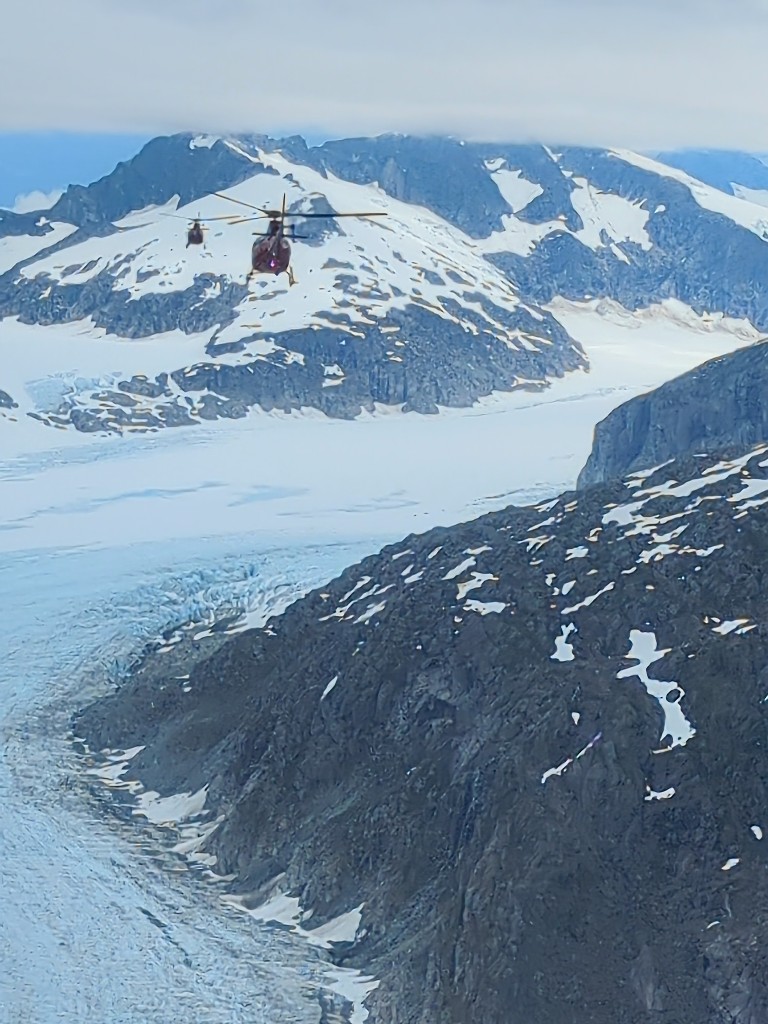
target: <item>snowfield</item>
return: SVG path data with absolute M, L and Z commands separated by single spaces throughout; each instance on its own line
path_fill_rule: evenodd
M 332 419 L 313 409 L 290 415 L 252 411 L 248 418 L 121 438 L 94 437 L 45 427 L 27 416 L 39 395 L 79 376 L 104 376 L 107 367 L 135 372 L 156 356 L 150 344 L 103 339 L 104 350 L 92 338 L 56 345 L 50 328 L 40 331 L 39 352 L 34 328 L 0 330 L 0 365 L 10 367 L 6 388 L 21 408 L 0 411 L 0 482 L 3 494 L 0 552 L 241 534 L 260 536 L 268 546 L 377 536 L 392 541 L 405 534 L 460 521 L 509 504 L 533 501 L 571 488 L 590 451 L 594 425 L 620 403 L 710 359 L 757 340 L 758 333 L 743 321 L 699 317 L 673 301 L 634 315 L 607 300 L 579 304 L 557 300 L 549 308 L 589 355 L 590 370 L 572 372 L 541 393 L 494 394 L 469 409 L 444 409 L 436 416 L 403 415 L 398 407 L 382 407 L 351 422 Z M 42 365 L 50 368 L 45 378 L 38 376 Z M 182 336 L 169 342 L 184 345 Z
M 148 832 L 129 833 L 104 819 L 84 800 L 65 736 L 69 715 L 145 641 L 188 619 L 208 623 L 223 604 L 245 609 L 254 624 L 303 591 L 335 576 L 343 567 L 409 533 L 474 517 L 497 507 L 545 499 L 573 486 L 590 447 L 594 424 L 622 401 L 715 356 L 752 342 L 758 335 L 745 323 L 697 317 L 678 303 L 633 315 L 608 302 L 556 303 L 550 310 L 586 349 L 591 371 L 571 374 L 540 394 L 493 395 L 475 407 L 424 418 L 389 409 L 348 423 L 310 412 L 290 416 L 254 412 L 246 419 L 114 439 L 53 430 L 28 417 L 41 393 L 81 376 L 152 371 L 153 345 L 70 335 L 67 344 L 57 344 L 56 332 L 3 323 L 0 332 L 1 384 L 21 406 L 0 411 L 0 637 L 0 861 L 4 874 L 0 940 L 0 1020 L 100 1024 L 163 1024 L 178 1018 L 202 1024 L 319 1020 L 318 989 L 350 993 L 357 1001 L 351 1021 L 363 1021 L 367 1013 L 359 1000 L 377 981 L 327 967 L 323 951 L 220 900 L 220 883 L 199 881 Z M 181 348 L 191 342 L 181 336 L 167 339 Z M 557 650 L 567 651 L 567 632 Z
M 12 268 L 19 262 L 30 258 L 74 233 L 76 229 L 74 225 L 58 223 L 50 225 L 51 230 L 42 235 L 16 236 L 9 236 L 0 239 L 0 274 L 4 273 Z

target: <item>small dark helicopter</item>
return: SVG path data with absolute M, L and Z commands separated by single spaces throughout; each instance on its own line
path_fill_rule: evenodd
M 191 221 L 188 228 L 186 248 L 192 245 L 204 245 L 204 232 L 208 229 L 203 225 L 203 220 L 208 221 L 228 221 L 232 222 L 233 216 L 225 217 L 201 218 L 199 214 L 194 218 L 183 218 L 177 214 L 163 214 L 164 216 Z
M 231 224 L 242 223 L 261 218 L 269 218 L 266 232 L 253 232 L 263 240 L 253 242 L 251 254 L 251 269 L 246 277 L 248 282 L 255 273 L 273 274 L 276 276 L 284 272 L 288 273 L 289 284 L 292 285 L 296 282 L 290 265 L 291 251 L 290 242 L 307 237 L 295 234 L 295 225 L 290 225 L 290 231 L 286 233 L 285 217 L 301 219 L 318 218 L 388 216 L 383 212 L 341 213 L 286 213 L 286 195 L 283 196 L 282 208 L 278 210 L 267 210 L 216 192 L 214 195 L 259 212 L 234 220 L 230 219 Z

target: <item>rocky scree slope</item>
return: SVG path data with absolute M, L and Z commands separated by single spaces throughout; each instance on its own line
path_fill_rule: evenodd
M 187 632 L 189 640 L 159 645 L 117 690 L 79 713 L 74 730 L 95 751 L 142 747 L 121 765 L 127 785 L 162 793 L 202 793 L 191 822 L 207 837 L 198 844 L 249 907 L 286 892 L 299 898 L 306 930 L 358 908 L 362 914 L 354 941 L 334 945 L 334 958 L 383 979 L 369 999 L 370 1021 L 397 1024 L 532 1021 L 572 1024 L 575 1006 L 583 1024 L 699 1024 L 706 1020 L 761 1024 L 768 1015 L 768 914 L 766 747 L 768 740 L 768 444 L 715 456 L 692 457 L 532 508 L 510 509 L 409 539 L 363 561 L 259 629 L 234 635 Z
M 492 389 L 543 388 L 553 378 L 586 365 L 585 354 L 544 306 L 556 296 L 577 300 L 607 297 L 634 311 L 677 298 L 697 312 L 746 319 L 762 330 L 768 323 L 768 210 L 697 181 L 684 172 L 626 151 L 462 143 L 458 140 L 402 136 L 341 140 L 310 148 L 301 138 L 178 136 L 156 139 L 110 175 L 86 188 L 71 187 L 51 210 L 22 215 L 4 214 L 0 222 L 0 319 L 43 326 L 73 325 L 73 337 L 151 339 L 160 347 L 179 331 L 191 341 L 188 361 L 148 372 L 137 355 L 122 355 L 127 370 L 64 386 L 59 403 L 33 410 L 44 422 L 89 431 L 150 430 L 225 416 L 242 416 L 255 404 L 270 410 L 314 406 L 333 416 L 352 417 L 378 402 L 420 412 L 469 404 Z M 287 191 L 290 210 L 386 209 L 387 221 L 298 222 L 305 239 L 294 247 L 300 282 L 294 290 L 260 278 L 247 293 L 245 282 L 253 225 L 211 226 L 206 250 L 184 249 L 184 224 L 160 214 L 219 216 L 239 208 L 210 194 L 221 191 L 255 205 L 273 205 Z
M 591 453 L 578 478 L 578 487 L 583 488 L 696 451 L 710 451 L 727 444 L 754 445 L 768 440 L 768 343 L 760 342 L 750 347 L 708 362 L 646 394 L 638 396 L 621 405 L 596 425 Z

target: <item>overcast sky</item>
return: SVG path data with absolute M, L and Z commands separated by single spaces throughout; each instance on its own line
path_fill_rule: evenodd
M 0 67 L 0 131 L 63 130 L 153 133 L 181 130 L 296 132 L 331 137 L 397 131 L 443 132 L 474 138 L 607 144 L 646 149 L 689 146 L 768 150 L 768 0 L 292 0 L 286 3 L 238 0 L 9 0 L 3 11 L 4 54 Z

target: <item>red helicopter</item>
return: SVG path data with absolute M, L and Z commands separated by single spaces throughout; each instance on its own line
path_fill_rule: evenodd
M 183 218 L 177 214 L 172 214 L 162 213 L 163 216 L 178 218 L 192 221 L 188 228 L 186 245 L 187 249 L 190 245 L 204 245 L 204 233 L 207 229 L 203 224 L 203 220 L 199 215 L 193 219 L 189 218 Z M 204 221 L 211 221 L 226 220 L 231 222 L 234 218 L 230 217 L 221 217 L 205 218 Z
M 387 216 L 385 212 L 341 213 L 286 213 L 286 195 L 284 194 L 281 210 L 269 210 L 252 205 L 217 192 L 214 195 L 250 209 L 258 211 L 256 215 L 246 216 L 236 220 L 229 218 L 231 225 L 265 217 L 270 218 L 266 232 L 253 232 L 263 239 L 253 243 L 251 254 L 251 269 L 247 276 L 248 283 L 255 272 L 278 275 L 287 271 L 290 286 L 296 283 L 290 264 L 291 252 L 290 242 L 307 236 L 296 235 L 294 226 L 290 225 L 290 233 L 286 235 L 285 217 L 303 218 L 325 218 Z

